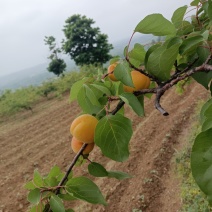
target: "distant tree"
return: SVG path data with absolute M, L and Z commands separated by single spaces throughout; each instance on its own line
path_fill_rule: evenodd
M 91 26 L 95 23 L 92 19 L 90 19 L 85 16 L 78 15 L 74 15 L 70 17 L 64 22 L 66 23 L 63 30 L 64 31 L 65 39 L 62 47 L 65 53 L 70 55 L 77 65 L 96 64 L 102 64 L 108 61 L 112 57 L 109 53 L 113 48 L 112 44 L 108 44 L 108 35 L 100 33 L 100 28 Z
M 45 45 L 47 45 L 49 46 L 49 50 L 52 52 L 51 55 L 47 58 L 51 59 L 51 61 L 47 69 L 48 71 L 53 73 L 58 76 L 63 75 L 64 70 L 65 72 L 66 65 L 63 59 L 60 59 L 57 55 L 63 51 L 58 47 L 57 47 L 56 43 L 56 39 L 52 36 L 45 36 L 44 42 L 45 40 Z

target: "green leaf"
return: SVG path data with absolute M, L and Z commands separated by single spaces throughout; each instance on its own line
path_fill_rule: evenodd
M 100 84 L 91 84 L 90 86 L 94 87 L 100 91 L 101 91 L 102 94 L 105 94 L 109 96 L 110 94 L 111 96 L 111 93 L 109 89 L 102 83 Z
M 209 84 L 212 78 L 212 72 L 205 73 L 201 72 L 197 73 L 196 73 L 192 75 L 192 79 L 193 78 L 199 83 L 205 87 L 207 89 L 209 89 Z
M 207 117 L 206 117 L 205 113 L 208 108 L 212 105 L 212 99 L 209 99 L 202 107 L 200 113 L 200 120 L 201 126 L 203 124 Z
M 95 138 L 94 138 L 96 145 L 100 147 L 104 155 L 116 161 L 117 161 L 121 162 L 126 160 L 129 156 L 129 151 L 128 147 L 130 139 L 132 135 L 132 125 L 131 121 L 127 118 L 119 114 L 115 114 L 117 115 L 109 115 L 102 118 L 98 123 L 96 127 L 95 134 Z
M 203 124 L 202 127 L 202 131 L 205 131 L 211 128 L 212 128 L 212 118 L 207 118 Z
M 183 41 L 182 46 L 181 44 L 180 49 L 179 51 L 181 55 L 190 54 L 196 51 L 197 47 L 204 41 L 204 39 L 201 35 L 197 35 L 197 36 L 190 37 Z
M 35 169 L 33 177 L 33 181 L 34 185 L 38 187 L 42 187 L 44 185 L 42 176 L 40 174 L 37 169 L 36 171 Z
M 119 61 L 120 60 L 122 59 L 118 56 L 117 57 L 113 57 L 110 61 L 109 65 L 110 63 L 110 65 L 115 63 Z
M 76 82 L 72 85 L 70 92 L 70 102 L 71 102 L 77 99 L 78 94 L 81 88 L 85 82 L 89 80 L 89 78 L 85 77 L 87 78 L 83 78 L 83 79 Z
M 48 175 L 49 179 L 51 177 L 57 177 L 61 172 L 60 168 L 57 166 L 53 166 L 55 167 L 52 167 Z
M 191 2 L 190 5 L 193 6 L 198 6 L 199 2 L 201 1 L 199 0 L 195 0 Z
M 173 34 L 176 32 L 175 27 L 174 25 L 160 14 L 153 14 L 146 16 L 143 20 L 139 22 L 134 31 L 137 32 L 139 32 L 145 34 L 152 34 L 156 36 L 163 36 Z
M 108 171 L 108 177 L 113 178 L 117 178 L 115 179 L 122 180 L 128 178 L 129 178 L 133 177 L 127 173 L 118 171 Z
M 32 190 L 36 188 L 36 187 L 33 183 L 32 181 L 28 182 L 27 182 L 24 187 L 24 188 L 28 190 Z
M 108 176 L 108 172 L 106 170 L 101 164 L 94 162 L 90 163 L 88 166 L 88 170 L 90 174 L 96 177 L 103 177 Z
M 211 140 L 212 136 L 212 128 L 210 129 L 200 133 L 196 138 L 194 142 L 194 144 L 192 148 L 191 159 L 191 167 L 193 176 L 196 182 L 200 188 L 207 196 L 210 204 L 212 205 L 212 177 L 211 179 L 212 173 L 212 144 Z
M 40 201 L 41 193 L 40 195 L 40 191 L 37 187 L 36 189 L 31 190 L 28 195 L 27 198 L 28 201 L 33 204 L 38 204 Z
M 178 28 L 182 26 L 182 22 L 187 9 L 187 6 L 182 6 L 184 7 L 181 7 L 176 10 L 175 11 L 173 14 L 172 19 L 171 17 L 172 23 L 176 26 L 174 27 Z
M 62 200 L 57 196 L 53 194 L 50 199 L 50 207 L 53 212 L 65 212 L 65 210 Z
M 99 114 L 100 112 L 104 114 L 103 115 L 105 114 L 105 110 L 103 110 L 104 106 L 100 105 L 100 103 L 97 104 L 99 105 L 95 105 L 92 103 L 96 103 L 96 100 L 93 92 L 89 89 L 89 92 L 87 88 L 89 86 L 82 86 L 78 94 L 77 99 L 80 106 L 84 113 L 87 113 L 93 115 Z M 91 99 L 89 98 L 90 96 L 91 98 Z
M 130 70 L 128 63 L 120 63 L 115 67 L 114 72 L 114 74 L 117 80 L 119 80 L 124 84 L 129 86 L 134 87 L 134 85 L 132 81 Z
M 207 11 L 209 19 L 212 21 L 212 1 L 208 1 L 208 11 Z
M 138 99 L 134 94 L 130 93 L 122 93 L 119 97 L 127 104 L 129 105 L 138 116 L 144 116 L 144 110 L 143 106 L 139 101 Z
M 159 46 L 160 48 L 161 44 L 156 44 L 152 46 L 148 49 L 148 50 L 145 56 L 145 58 L 144 63 L 145 61 L 145 66 L 147 66 L 147 64 L 149 57 L 153 51 L 155 51 Z
M 58 197 L 64 200 L 69 201 L 76 200 L 77 198 L 70 194 L 59 194 Z
M 190 22 L 186 21 L 182 21 L 181 26 L 178 30 L 177 33 L 178 37 L 179 36 L 187 35 L 193 32 L 194 27 Z
M 199 72 L 194 74 L 193 73 L 192 78 L 193 78 L 199 83 L 205 87 L 207 89 L 209 89 L 209 84 L 212 78 L 212 72 L 204 73 L 206 72 Z M 202 47 L 198 47 L 197 49 L 197 53 L 199 58 L 198 61 L 194 64 L 197 66 L 199 66 L 203 64 L 206 60 L 210 54 L 210 50 L 206 48 Z
M 145 47 L 140 44 L 136 43 L 134 46 L 134 48 L 128 53 L 129 59 L 129 60 L 135 67 L 139 67 L 140 65 L 144 63 L 144 60 L 146 52 L 144 48 Z
M 45 186 L 49 186 L 52 187 L 57 186 L 59 182 L 58 181 L 56 178 L 57 177 L 48 177 L 44 179 Z
M 94 183 L 89 179 L 85 177 L 77 177 L 69 180 L 66 184 L 66 191 L 71 194 L 73 194 L 73 196 L 79 199 L 84 200 L 90 203 L 97 204 L 101 204 L 105 205 L 107 204 L 104 198 L 96 184 Z
M 36 205 L 31 208 L 30 208 L 29 212 L 37 212 L 40 211 L 38 212 L 43 211 L 44 207 L 45 206 L 41 203 L 40 203 Z
M 98 99 L 93 90 L 88 86 L 84 84 L 83 86 L 84 86 L 86 94 L 85 92 L 85 94 L 88 99 L 89 97 L 90 102 L 94 105 L 99 106 L 101 106 L 99 102 L 98 103 Z
M 182 42 L 181 38 L 175 37 L 166 42 L 160 47 L 159 47 L 151 53 L 148 59 L 147 66 L 146 65 L 147 70 L 150 74 L 155 76 L 161 80 L 162 81 L 168 80 L 170 77 L 170 73 L 175 61 L 177 57 L 179 52 L 179 48 Z

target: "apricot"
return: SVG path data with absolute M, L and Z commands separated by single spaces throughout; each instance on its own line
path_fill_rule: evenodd
M 94 116 L 87 114 L 83 114 L 76 118 L 72 123 L 70 129 L 71 134 L 78 140 L 84 143 L 93 143 L 94 141 L 94 135 L 96 126 L 98 122 L 98 121 Z
M 140 90 L 149 88 L 150 84 L 150 78 L 146 76 L 145 75 L 140 73 L 140 72 L 133 70 L 132 72 L 131 70 L 131 75 L 134 86 L 135 87 L 132 87 L 124 85 L 123 88 L 125 92 L 127 92 L 131 93 L 135 91 L 139 91 Z
M 71 143 L 72 150 L 76 153 L 78 153 L 84 143 L 78 140 L 74 137 L 73 136 Z M 86 147 L 83 152 L 84 155 L 88 154 L 92 151 L 94 147 L 94 143 L 89 143 Z
M 108 68 L 108 72 L 107 70 L 108 76 L 112 81 L 118 81 L 115 76 L 113 72 L 118 63 L 115 63 L 111 64 Z

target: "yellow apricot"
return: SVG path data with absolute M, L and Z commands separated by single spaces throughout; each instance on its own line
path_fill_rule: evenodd
M 73 136 L 71 143 L 72 150 L 76 153 L 78 153 L 84 143 L 78 140 L 74 137 Z M 94 143 L 89 143 L 86 147 L 83 152 L 84 155 L 88 154 L 92 151 L 94 147 Z
M 132 72 L 131 70 L 131 75 L 134 86 L 135 87 L 132 87 L 124 85 L 123 88 L 125 92 L 127 92 L 131 93 L 135 91 L 139 91 L 140 90 L 149 88 L 150 84 L 150 78 L 146 76 L 145 75 L 140 73 L 140 72 L 133 70 Z
M 78 140 L 84 143 L 93 143 L 94 141 L 94 135 L 96 126 L 98 122 L 98 120 L 93 116 L 89 114 L 83 114 L 75 119 L 72 123 L 70 129 L 71 134 Z
M 107 74 L 108 72 L 108 77 L 113 81 L 118 81 L 115 76 L 113 72 L 118 63 L 114 63 L 112 64 L 108 67 L 108 71 Z

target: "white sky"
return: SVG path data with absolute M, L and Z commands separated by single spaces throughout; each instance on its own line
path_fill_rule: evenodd
M 62 29 L 66 19 L 74 14 L 86 15 L 88 18 L 92 18 L 96 22 L 96 26 L 100 27 L 101 32 L 108 34 L 110 43 L 121 39 L 130 37 L 135 27 L 139 21 L 143 19 L 146 15 L 154 13 L 162 13 L 166 18 L 170 19 L 175 9 L 182 6 L 190 4 L 191 0 L 109 0 L 105 1 L 99 0 L 0 0 L 0 76 L 43 63 L 48 62 L 47 58 L 49 55 L 48 47 L 44 45 L 44 36 L 55 36 L 59 44 L 63 36 Z

